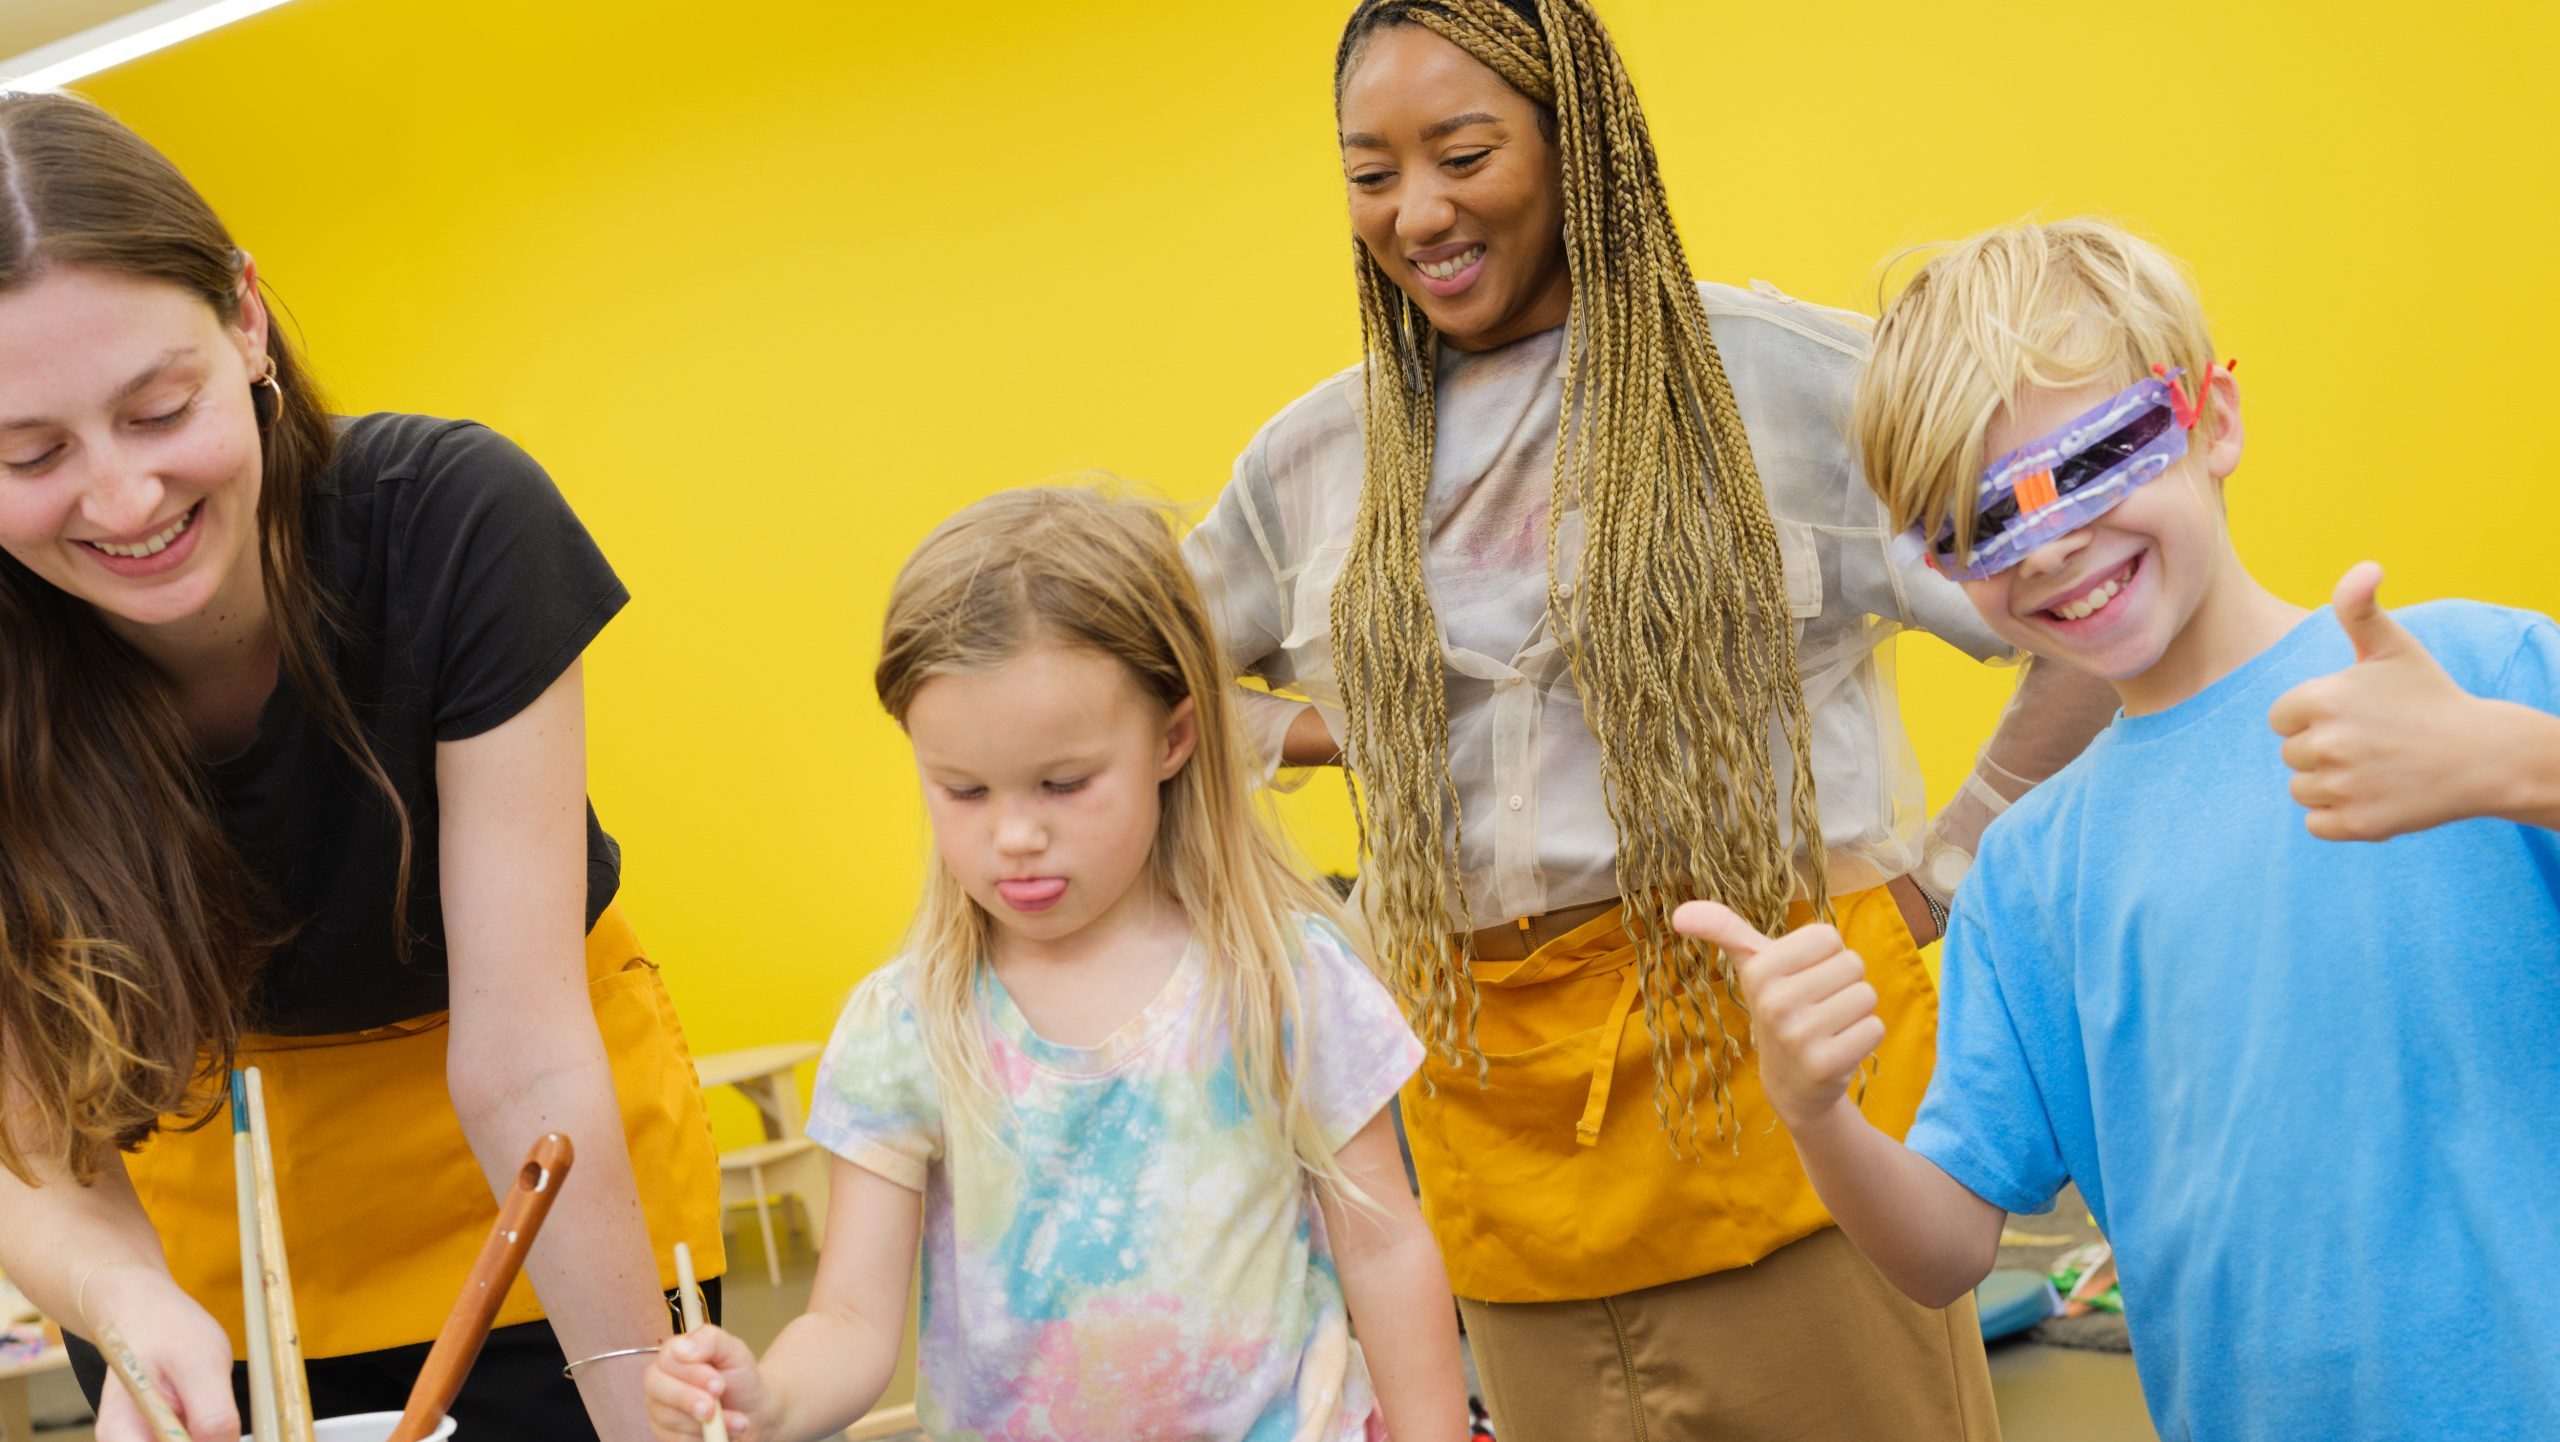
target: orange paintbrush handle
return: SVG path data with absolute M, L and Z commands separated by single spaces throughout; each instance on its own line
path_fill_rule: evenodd
M 486 1339 L 492 1323 L 574 1161 L 574 1149 L 568 1136 L 551 1132 L 534 1144 L 503 1203 L 496 1223 L 419 1374 L 402 1415 L 386 1442 L 420 1442 L 438 1423 L 454 1399 Z

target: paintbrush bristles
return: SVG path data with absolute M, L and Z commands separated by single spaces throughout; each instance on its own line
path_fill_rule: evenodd
M 111 1324 L 100 1327 L 97 1343 L 144 1414 L 156 1436 L 163 1442 L 191 1442 L 189 1434 L 116 1328 Z
M 257 1207 L 262 1273 L 270 1335 L 270 1358 L 275 1384 L 280 1442 L 313 1442 L 313 1421 L 279 1207 L 276 1178 L 261 1075 L 254 1066 L 244 1072 Z

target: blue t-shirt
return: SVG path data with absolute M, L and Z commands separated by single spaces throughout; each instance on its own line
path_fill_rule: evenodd
M 2560 923 L 2560 834 L 2499 821 L 2471 820 L 2378 844 L 2322 842 L 2307 833 L 2267 712 L 2290 687 L 2350 665 L 2352 648 L 2325 607 L 2265 652 L 2174 709 L 2116 721 L 2080 758 L 1991 827 L 1955 906 L 1945 958 L 1938 1068 L 1908 1144 L 1978 1195 L 2012 1213 L 2041 1211 L 2072 1181 L 2115 1246 L 2134 1351 L 2154 1421 L 2164 1439 L 2560 1439 Z M 2449 601 L 2395 613 L 2467 691 L 2560 712 L 2560 630 L 2546 617 Z

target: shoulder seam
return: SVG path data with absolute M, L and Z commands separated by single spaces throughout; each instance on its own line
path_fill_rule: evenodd
M 1363 363 L 1355 363 L 1324 378 L 1293 399 L 1276 412 L 1256 430 L 1252 444 L 1261 446 L 1269 434 L 1303 408 L 1317 401 L 1326 394 L 1346 382 L 1357 379 L 1363 368 Z M 1355 403 L 1351 408 L 1353 424 L 1357 425 L 1358 411 Z
M 1702 296 L 1702 306 L 1708 315 L 1725 315 L 1759 321 L 1790 331 L 1854 360 L 1863 360 L 1863 354 L 1857 347 L 1806 325 L 1759 308 L 1709 300 Z

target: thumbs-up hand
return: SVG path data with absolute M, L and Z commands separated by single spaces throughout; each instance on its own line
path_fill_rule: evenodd
M 1845 1093 L 1866 1058 L 1882 1043 L 1886 1028 L 1876 1013 L 1878 994 L 1866 980 L 1864 962 L 1830 925 L 1803 926 L 1772 941 L 1731 909 L 1716 902 L 1692 901 L 1679 906 L 1672 917 L 1674 929 L 1717 946 L 1732 955 L 1745 1004 L 1750 1012 L 1764 1090 L 1789 1130 L 1799 1130 L 1845 1099 Z
M 2269 723 L 2284 740 L 2280 756 L 2295 773 L 2289 791 L 2308 811 L 2310 833 L 2326 840 L 2382 840 L 2485 811 L 2477 796 L 2481 748 L 2465 739 L 2478 700 L 2462 690 L 2418 641 L 2378 604 L 2382 567 L 2363 561 L 2344 574 L 2333 595 L 2333 613 L 2355 647 L 2357 661 L 2344 671 L 2303 683 L 2282 696 L 2270 710 Z

